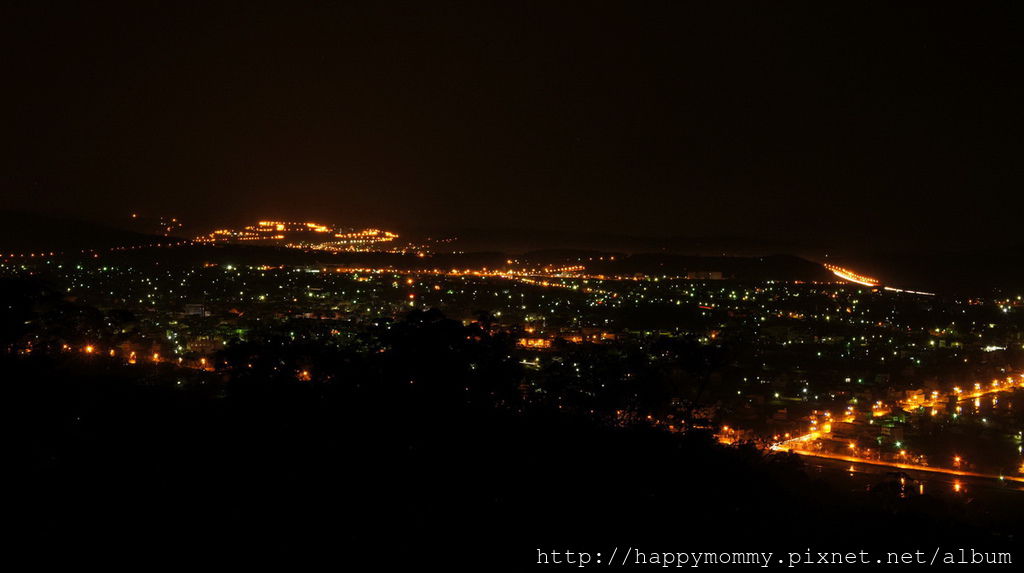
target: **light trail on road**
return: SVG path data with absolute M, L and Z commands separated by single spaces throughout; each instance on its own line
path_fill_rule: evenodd
M 869 287 L 876 287 L 880 285 L 880 281 L 876 279 L 858 274 L 850 270 L 835 265 L 827 264 L 823 264 L 824 267 L 838 277 L 850 282 Z
M 796 449 L 783 445 L 790 442 L 808 439 L 809 435 L 773 445 L 771 449 L 775 451 L 783 451 L 805 456 L 838 460 L 848 462 L 880 466 L 885 466 L 894 468 L 959 476 L 1003 480 L 1008 480 L 1024 484 L 1024 477 L 998 475 L 936 467 L 866 459 L 858 457 Z

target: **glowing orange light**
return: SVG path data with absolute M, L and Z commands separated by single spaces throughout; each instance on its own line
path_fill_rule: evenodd
M 872 287 L 878 286 L 880 282 L 873 278 L 857 274 L 847 269 L 833 265 L 828 264 L 824 264 L 824 267 L 838 277 L 851 282 L 865 286 Z

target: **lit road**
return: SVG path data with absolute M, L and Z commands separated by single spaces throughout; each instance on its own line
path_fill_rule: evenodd
M 835 265 L 827 264 L 823 264 L 824 267 L 838 277 L 846 281 L 869 287 L 877 287 L 881 283 L 876 279 L 858 274 L 850 270 Z
M 907 470 L 920 471 L 967 477 L 1001 480 L 1008 480 L 1024 484 L 1024 477 L 1010 476 L 1005 476 L 945 468 L 866 459 L 853 456 L 849 456 L 824 452 L 817 452 L 798 449 L 785 445 L 787 441 L 773 446 L 772 450 L 789 452 L 804 456 L 831 459 L 855 463 L 890 467 Z M 808 438 L 805 436 L 788 442 L 801 441 Z
M 1024 388 L 1024 376 L 1022 376 L 1020 382 L 1015 384 L 1010 377 L 1004 382 L 996 381 L 986 387 L 981 387 L 969 392 L 963 392 L 957 391 L 956 396 L 957 402 L 962 402 L 1004 392 L 1011 392 L 1018 388 Z M 926 400 L 920 402 L 916 402 L 909 400 L 900 401 L 900 405 L 906 409 L 913 409 L 919 407 L 932 408 L 944 406 L 946 402 L 946 396 L 938 399 Z
M 861 275 L 849 269 L 825 263 L 822 265 L 836 276 L 846 281 L 865 286 L 875 288 L 881 288 L 887 291 L 929 296 L 935 296 L 935 293 L 902 289 L 889 286 L 883 286 L 880 281 L 874 278 Z

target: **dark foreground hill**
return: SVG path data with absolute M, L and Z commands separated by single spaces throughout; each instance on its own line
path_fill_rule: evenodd
M 386 356 L 375 364 L 355 357 L 339 364 L 335 383 L 312 384 L 261 374 L 218 375 L 142 366 L 131 368 L 98 357 L 73 359 L 3 357 L 0 362 L 5 381 L 5 418 L 12 424 L 19 457 L 13 462 L 17 504 L 6 516 L 18 525 L 17 549 L 40 561 L 129 563 L 146 568 L 178 560 L 190 563 L 342 563 L 364 567 L 392 566 L 474 570 L 519 569 L 536 565 L 537 550 L 611 552 L 614 546 L 660 551 L 745 551 L 866 550 L 912 551 L 922 543 L 1007 548 L 1020 524 L 979 504 L 957 505 L 927 495 L 909 500 L 838 491 L 802 472 L 798 459 L 763 454 L 752 448 L 723 448 L 699 436 L 686 437 L 637 428 L 616 428 L 549 409 L 514 413 L 460 400 L 447 371 L 431 361 L 418 364 Z M 427 345 L 438 333 L 410 333 Z

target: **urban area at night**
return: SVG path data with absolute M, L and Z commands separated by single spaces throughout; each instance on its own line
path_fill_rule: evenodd
M 913 568 L 1016 570 L 1024 531 L 1024 261 L 1021 144 L 1021 14 L 1001 2 L 960 9 L 797 4 L 583 3 L 149 3 L 145 4 L 15 3 L 2 8 L 12 90 L 3 96 L 12 121 L 0 176 L 0 369 L 13 456 L 10 521 L 15 549 L 42 563 L 153 568 L 168 564 L 354 570 L 754 569 L 839 570 Z

